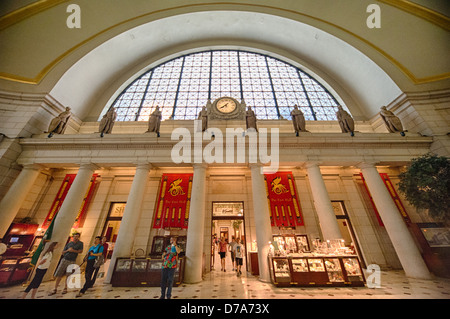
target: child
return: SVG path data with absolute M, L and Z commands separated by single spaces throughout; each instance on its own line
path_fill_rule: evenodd
M 244 250 L 244 246 L 240 242 L 240 238 L 236 238 L 236 243 L 233 249 L 235 253 L 235 257 L 237 274 L 239 276 L 242 274 L 241 269 L 241 267 L 243 263 Z

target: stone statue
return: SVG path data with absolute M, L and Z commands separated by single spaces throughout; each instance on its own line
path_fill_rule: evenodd
M 296 136 L 299 136 L 299 132 L 308 132 L 305 127 L 305 123 L 306 124 L 303 112 L 300 110 L 299 110 L 297 105 L 295 105 L 293 110 L 291 112 L 292 122 L 294 127 L 295 133 L 296 131 Z
M 336 116 L 337 118 L 342 131 L 342 133 L 351 133 L 351 136 L 354 136 L 354 121 L 350 114 L 343 109 L 341 105 L 338 106 L 338 111 L 336 112 Z
M 247 130 L 252 129 L 256 131 L 258 131 L 257 128 L 257 120 L 256 116 L 254 112 L 251 108 L 251 106 L 248 106 L 248 110 L 246 112 L 246 124 Z
M 388 110 L 387 110 L 386 106 L 382 106 L 380 111 L 380 115 L 390 133 L 400 132 L 401 136 L 405 136 L 404 130 L 401 122 L 399 118 L 392 112 Z
M 65 131 L 68 123 L 71 116 L 71 108 L 67 106 L 65 111 L 61 113 L 50 122 L 47 133 L 49 133 L 48 138 L 52 137 L 54 133 L 59 134 L 63 134 Z
M 147 132 L 155 132 L 157 133 L 157 137 L 160 137 L 160 125 L 162 117 L 162 113 L 159 109 L 159 105 L 158 107 L 157 105 L 155 110 L 151 115 L 149 119 Z
M 115 123 L 116 117 L 117 119 L 117 114 L 114 107 L 112 107 L 103 117 L 99 125 L 99 132 L 102 134 L 99 136 L 103 137 L 105 133 L 106 134 L 110 134 Z
M 198 120 L 201 120 L 201 131 L 204 132 L 208 129 L 208 112 L 206 106 L 203 106 L 202 110 L 199 113 Z

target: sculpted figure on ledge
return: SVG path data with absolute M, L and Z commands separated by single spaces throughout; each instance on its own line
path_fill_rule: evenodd
M 200 111 L 198 116 L 198 120 L 201 120 L 201 131 L 204 132 L 208 129 L 208 112 L 206 106 L 203 106 L 202 110 Z
M 116 117 L 117 119 L 117 114 L 114 107 L 112 107 L 103 117 L 99 125 L 99 132 L 102 134 L 99 136 L 103 137 L 105 133 L 106 134 L 110 134 L 115 123 Z
M 405 136 L 404 130 L 401 122 L 399 118 L 391 111 L 387 110 L 386 106 L 382 106 L 380 110 L 380 115 L 386 126 L 389 132 L 392 133 L 400 132 L 401 136 Z
M 351 136 L 354 136 L 354 121 L 350 114 L 343 109 L 339 104 L 338 108 L 338 112 L 337 110 L 336 115 L 337 118 L 342 131 L 342 133 L 351 133 Z
M 162 113 L 159 109 L 159 106 L 156 106 L 156 108 L 154 112 L 151 115 L 149 119 L 147 132 L 155 132 L 157 135 L 157 137 L 160 137 L 160 125 L 162 117 Z
M 296 131 L 296 136 L 299 136 L 299 132 L 308 132 L 305 127 L 307 125 L 306 124 L 303 112 L 300 110 L 299 110 L 297 105 L 295 105 L 293 110 L 291 112 L 292 122 L 294 127 L 295 133 Z
M 251 106 L 248 106 L 248 108 L 246 112 L 246 126 L 247 130 L 253 130 L 258 131 L 257 128 L 257 120 L 256 116 L 254 112 L 251 108 Z
M 63 134 L 65 131 L 68 123 L 71 116 L 71 109 L 70 107 L 66 107 L 65 111 L 59 114 L 57 117 L 53 118 L 49 125 L 47 133 L 49 133 L 48 136 L 49 138 L 53 136 L 55 133 L 58 134 Z

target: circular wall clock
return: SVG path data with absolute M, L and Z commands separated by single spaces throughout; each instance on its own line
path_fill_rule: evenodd
M 216 107 L 219 112 L 226 114 L 228 114 L 232 112 L 236 109 L 237 105 L 236 101 L 234 99 L 227 97 L 222 97 L 224 98 L 220 98 L 216 103 Z

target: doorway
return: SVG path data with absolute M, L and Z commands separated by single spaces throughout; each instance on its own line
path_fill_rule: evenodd
M 227 243 L 231 243 L 233 239 L 239 238 L 241 243 L 244 245 L 245 253 L 243 269 L 247 269 L 247 246 L 245 234 L 244 206 L 243 202 L 213 202 L 212 207 L 211 243 L 211 265 L 210 269 L 212 270 L 221 268 L 218 243 L 221 238 L 227 239 Z M 227 251 L 225 269 L 233 270 L 231 255 L 231 252 Z
M 102 232 L 102 237 L 105 236 L 108 244 L 108 248 L 107 259 L 111 257 L 118 234 L 123 215 L 124 210 L 125 208 L 126 202 L 111 202 L 110 207 L 107 218 L 106 218 Z
M 366 269 L 366 264 L 364 260 L 354 231 L 344 203 L 343 201 L 332 201 L 332 206 L 335 213 L 344 244 L 348 247 L 353 246 L 355 250 L 355 252 L 358 256 L 362 267 Z

